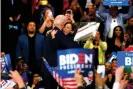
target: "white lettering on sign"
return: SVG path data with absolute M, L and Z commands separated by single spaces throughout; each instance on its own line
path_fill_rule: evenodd
M 59 64 L 62 65 L 71 64 L 75 64 L 80 60 L 80 56 L 79 58 L 77 54 L 67 54 L 65 55 L 60 55 L 59 58 Z M 89 56 L 86 54 L 84 54 L 84 62 L 85 64 L 89 63 L 87 62 L 92 63 L 93 55 L 94 54 L 90 54 Z
M 133 57 L 125 57 L 125 65 L 128 66 L 133 65 Z
M 129 52 L 131 53 L 126 53 L 126 56 L 133 56 L 133 52 Z
M 89 57 L 86 53 L 85 55 L 85 61 L 86 65 L 88 62 L 92 63 L 93 55 L 91 53 Z

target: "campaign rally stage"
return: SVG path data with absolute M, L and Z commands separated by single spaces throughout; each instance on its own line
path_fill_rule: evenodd
M 128 1 L 129 0 L 103 0 L 104 5 L 107 6 L 129 6 Z
M 129 52 L 121 51 L 122 52 L 118 52 L 117 55 L 117 62 L 118 60 L 117 64 L 118 62 L 118 66 L 133 66 L 133 52 Z

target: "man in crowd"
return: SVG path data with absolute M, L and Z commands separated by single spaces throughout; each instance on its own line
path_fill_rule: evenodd
M 28 23 L 27 30 L 27 34 L 21 35 L 18 40 L 17 48 L 16 53 L 16 57 L 19 58 L 21 57 L 24 58 L 29 67 L 29 68 L 34 76 L 35 73 L 36 74 L 40 74 L 41 72 L 41 67 L 42 57 L 45 57 L 43 56 L 44 52 L 44 37 L 41 35 L 37 33 L 36 32 L 36 26 L 35 22 L 31 21 Z

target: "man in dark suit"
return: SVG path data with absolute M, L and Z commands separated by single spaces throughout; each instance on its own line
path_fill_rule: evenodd
M 51 33 L 46 37 L 45 52 L 44 51 L 45 55 L 44 58 L 46 59 L 50 66 L 55 67 L 57 66 L 57 51 L 60 50 L 71 48 L 79 48 L 80 46 L 75 42 L 69 39 L 64 35 L 62 30 L 66 21 L 66 17 L 63 15 L 59 15 L 55 18 L 54 22 L 54 26 L 55 26 Z M 45 75 L 46 79 L 45 79 L 47 87 L 46 89 L 55 89 L 57 87 L 57 83 L 52 77 L 48 71 L 46 67 L 45 69 Z M 63 88 L 58 88 L 61 89 Z
M 29 67 L 29 68 L 34 76 L 34 74 L 36 74 L 43 75 L 40 73 L 44 71 L 40 70 L 42 69 L 41 64 L 42 66 L 42 57 L 45 57 L 43 56 L 44 52 L 44 36 L 40 35 L 41 34 L 36 33 L 36 26 L 35 22 L 32 22 L 32 21 L 28 23 L 27 28 L 27 34 L 26 34 L 19 36 L 18 42 L 17 46 L 16 55 L 17 58 L 21 57 L 24 58 Z

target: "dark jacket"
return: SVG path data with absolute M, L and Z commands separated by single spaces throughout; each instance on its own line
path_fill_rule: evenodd
M 72 48 L 80 48 L 80 45 L 78 43 L 74 42 L 72 38 L 65 35 L 64 35 L 62 31 L 56 27 L 55 26 L 54 30 L 58 30 L 56 34 L 54 39 L 52 39 L 51 35 L 48 35 L 46 38 L 46 42 L 45 53 L 45 57 L 49 64 L 49 65 L 53 66 L 57 66 L 57 51 L 60 50 Z
M 19 57 L 23 57 L 24 58 L 27 63 L 28 61 L 29 53 L 29 49 L 28 45 L 29 47 L 28 42 L 28 37 L 25 33 L 24 35 L 19 36 L 17 47 L 16 52 L 16 57 L 18 58 Z M 43 53 L 44 55 L 44 36 L 41 35 L 37 33 L 35 37 L 35 55 L 38 62 L 40 62 L 42 58 L 43 57 L 44 57 Z

